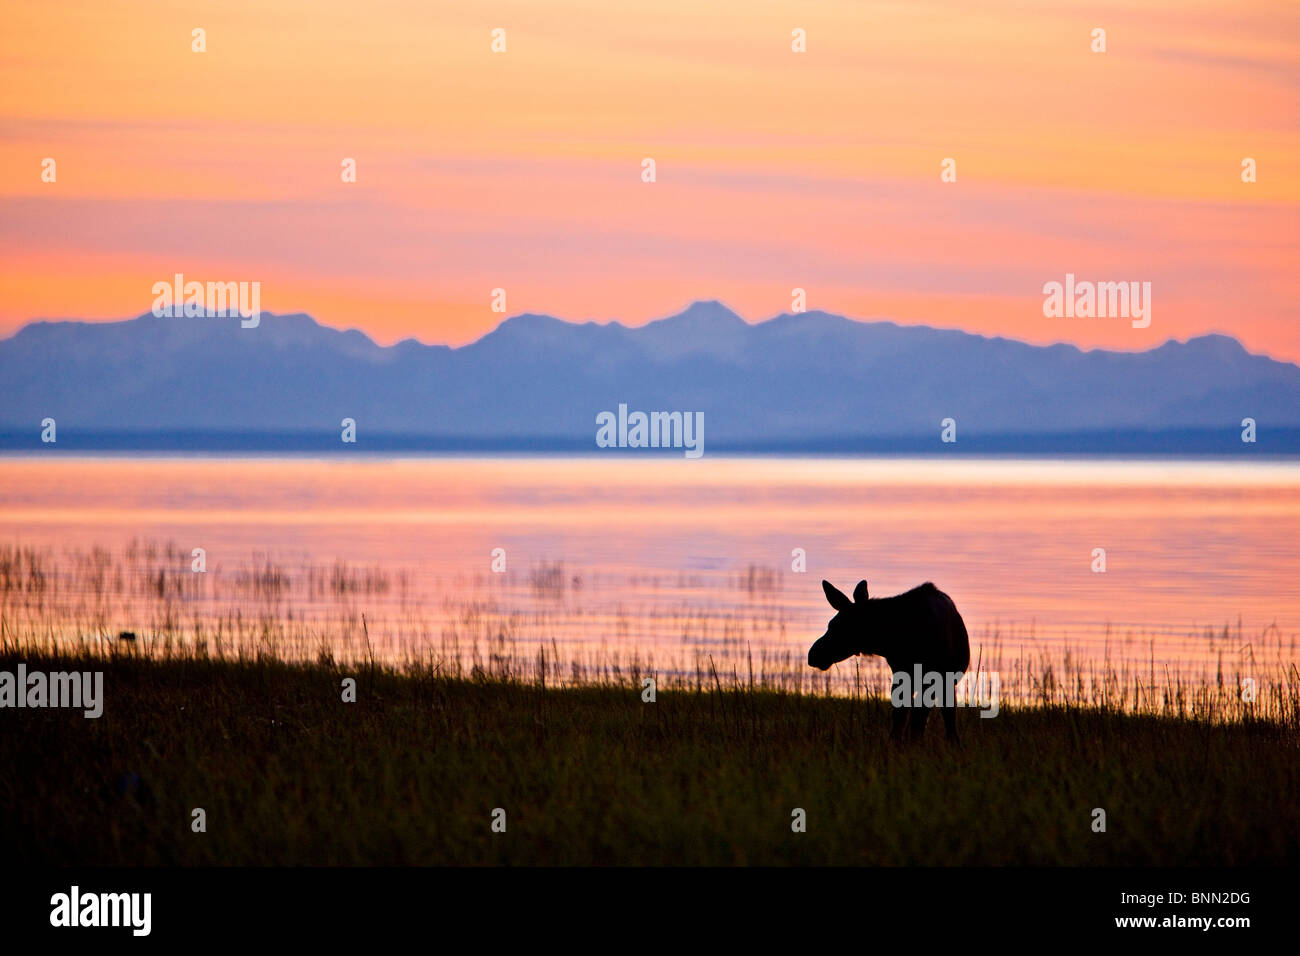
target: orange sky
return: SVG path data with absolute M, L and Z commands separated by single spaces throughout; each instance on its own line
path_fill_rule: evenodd
M 122 318 L 149 310 L 152 283 L 172 277 L 259 281 L 264 310 L 309 312 L 328 325 L 360 327 L 380 341 L 467 342 L 498 324 L 490 290 L 505 287 L 508 310 L 641 323 L 701 298 L 720 298 L 753 320 L 790 310 L 792 287 L 807 289 L 808 307 L 1024 338 L 1133 349 L 1212 330 L 1238 336 L 1249 348 L 1300 361 L 1300 311 L 1294 289 L 1300 236 L 1300 3 L 1267 1 L 1107 3 L 619 0 L 557 0 L 468 4 L 422 0 L 221 0 L 217 2 L 8 0 L 0 56 L 0 334 L 37 317 Z M 1041 287 L 1069 271 L 1082 279 L 1151 281 L 1153 324 L 1141 331 L 1124 319 L 1045 319 Z M 342 158 L 358 160 L 358 183 L 340 182 Z M 1258 161 L 1258 183 L 1241 182 L 1242 157 Z M 1107 53 L 1090 51 L 1092 28 L 1107 29 Z M 656 159 L 658 182 L 640 182 L 642 158 Z M 957 183 L 939 181 L 944 157 L 957 160 Z M 192 28 L 206 30 L 207 53 L 191 53 Z M 506 53 L 490 51 L 492 28 L 506 29 Z M 807 53 L 791 52 L 793 28 L 807 30 Z M 56 159 L 57 182 L 41 182 L 43 158 Z

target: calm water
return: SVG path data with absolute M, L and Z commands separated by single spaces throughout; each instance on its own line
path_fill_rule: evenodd
M 656 664 L 686 668 L 709 656 L 743 672 L 750 654 L 796 666 L 830 615 L 819 586 L 823 576 L 847 591 L 865 576 L 874 595 L 892 594 L 929 580 L 953 596 L 971 631 L 974 657 L 1026 660 L 1070 650 L 1077 660 L 1132 660 L 1144 669 L 1200 675 L 1269 654 L 1284 668 L 1293 658 L 1300 624 L 1300 466 L 1285 463 L 1075 462 L 773 459 L 431 459 L 425 460 L 187 459 L 10 459 L 0 460 L 0 545 L 33 547 L 47 556 L 56 588 L 34 606 L 28 597 L 6 597 L 7 624 L 62 621 L 59 631 L 125 627 L 145 631 L 228 614 L 290 616 L 306 628 L 365 616 L 371 638 L 386 655 L 426 655 L 449 641 L 503 642 L 527 657 L 541 644 L 565 657 L 653 658 Z M 176 600 L 150 602 L 109 575 L 108 598 L 86 587 L 87 567 L 128 560 L 136 567 L 159 567 L 188 579 Z M 209 574 L 188 574 L 193 547 L 206 548 Z M 491 572 L 492 551 L 505 549 L 506 573 Z M 1092 571 L 1095 548 L 1105 548 L 1106 573 Z M 806 552 L 806 573 L 792 570 L 794 548 Z M 258 588 L 257 572 L 276 583 Z

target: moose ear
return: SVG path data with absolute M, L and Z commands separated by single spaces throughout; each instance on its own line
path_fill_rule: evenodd
M 854 589 L 853 598 L 856 603 L 865 603 L 868 599 L 868 584 L 866 580 L 861 580 Z
M 850 598 L 827 581 L 823 579 L 822 586 L 828 601 L 832 607 L 839 611 L 847 610 L 852 604 Z

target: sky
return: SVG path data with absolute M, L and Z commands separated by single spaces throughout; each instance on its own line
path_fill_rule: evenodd
M 0 335 L 37 318 L 123 319 L 151 309 L 153 283 L 172 278 L 260 282 L 263 310 L 309 312 L 325 325 L 360 328 L 380 342 L 469 343 L 499 324 L 492 290 L 505 289 L 506 310 L 639 325 L 701 299 L 720 299 L 752 321 L 791 310 L 796 287 L 812 309 L 1086 347 L 1137 349 L 1216 330 L 1275 357 L 1300 361 L 1300 215 L 1300 4 L 1293 0 L 1061 2 L 574 0 L 464 2 L 297 0 L 7 0 L 0 38 Z M 1126 318 L 1045 318 L 1043 286 L 1069 273 L 1080 280 L 1151 282 L 1151 326 L 1139 330 Z M 1244 158 L 1254 158 L 1257 182 L 1241 181 Z M 343 160 L 356 160 L 356 183 L 341 178 Z M 1105 29 L 1106 52 L 1093 52 L 1093 29 Z M 642 181 L 643 159 L 655 160 L 656 182 Z M 941 181 L 944 159 L 955 160 L 956 181 Z M 806 52 L 792 51 L 793 30 L 805 30 Z M 207 52 L 193 52 L 193 29 L 202 28 Z M 493 29 L 505 30 L 505 52 L 493 52 Z M 55 182 L 42 181 L 44 159 L 55 160 Z

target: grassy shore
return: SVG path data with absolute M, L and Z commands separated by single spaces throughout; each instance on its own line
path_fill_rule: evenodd
M 737 687 L 659 692 L 654 703 L 643 702 L 639 685 L 558 689 L 520 680 L 446 678 L 434 672 L 245 659 L 50 656 L 0 653 L 0 670 L 105 670 L 105 709 L 98 720 L 68 710 L 0 709 L 0 842 L 9 865 L 664 864 L 917 864 L 1218 865 L 1300 863 L 1300 732 L 1277 722 L 1210 723 L 1073 708 L 1003 709 L 993 720 L 961 711 L 962 746 L 947 745 L 936 717 L 924 740 L 900 746 L 889 741 L 887 700 L 834 698 Z M 357 702 L 341 701 L 345 677 L 357 680 Z M 806 833 L 791 832 L 793 809 L 806 811 Z M 194 808 L 206 810 L 206 833 L 190 829 Z M 506 833 L 492 832 L 493 809 L 505 809 Z M 1093 832 L 1094 807 L 1106 810 L 1106 831 Z

